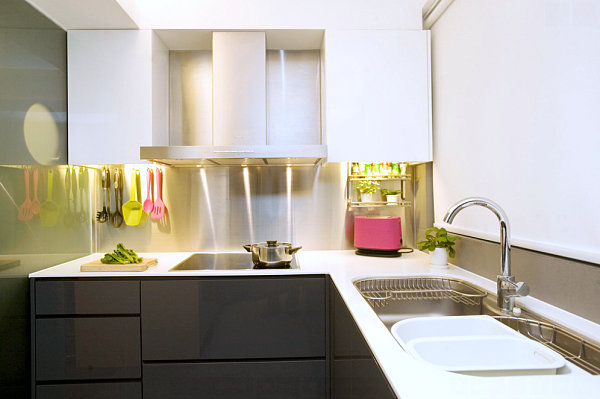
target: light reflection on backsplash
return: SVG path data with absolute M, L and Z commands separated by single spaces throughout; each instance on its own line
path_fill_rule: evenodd
M 243 244 L 275 239 L 301 245 L 307 250 L 352 249 L 353 220 L 355 214 L 384 215 L 396 215 L 402 217 L 405 245 L 414 246 L 412 208 L 388 207 L 370 209 L 364 208 L 347 211 L 345 196 L 347 165 L 343 163 L 329 163 L 324 166 L 314 167 L 253 167 L 164 168 L 164 201 L 168 210 L 165 218 L 156 221 L 144 215 L 138 226 L 122 226 L 116 229 L 109 223 L 96 223 L 96 235 L 97 251 L 102 252 L 111 250 L 120 242 L 141 252 L 166 251 L 242 251 Z M 141 169 L 142 202 L 147 198 L 146 181 L 148 165 L 113 165 L 110 169 L 123 168 L 125 172 L 124 202 L 129 200 L 130 174 L 133 168 Z M 101 197 L 99 192 L 96 198 L 96 207 L 102 209 Z M 412 186 L 407 184 L 408 197 L 412 198 Z M 111 208 L 115 206 L 113 193 Z
M 88 168 L 79 167 L 68 169 L 72 174 L 69 180 L 72 189 L 67 194 L 65 178 L 68 170 L 66 166 L 48 167 L 29 166 L 25 167 L 13 166 L 0 166 L 0 259 L 7 260 L 19 260 L 21 271 L 13 270 L 18 274 L 26 273 L 29 266 L 34 270 L 49 266 L 69 258 L 74 258 L 91 252 L 92 223 L 89 181 L 90 172 Z M 49 175 L 53 175 L 52 201 L 48 196 Z M 29 175 L 29 201 L 26 201 L 26 191 L 25 180 L 26 170 Z M 39 210 L 35 212 L 34 200 L 36 192 L 39 203 Z M 37 187 L 35 177 L 37 173 Z

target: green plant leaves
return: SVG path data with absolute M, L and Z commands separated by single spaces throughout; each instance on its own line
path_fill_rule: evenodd
M 456 239 L 457 241 L 461 237 L 448 235 L 447 229 L 443 228 L 432 227 L 427 229 L 425 233 L 425 240 L 417 243 L 418 249 L 423 251 L 424 250 L 428 250 L 432 251 L 436 248 L 445 248 L 448 252 L 449 258 L 454 258 L 456 254 L 454 247 Z

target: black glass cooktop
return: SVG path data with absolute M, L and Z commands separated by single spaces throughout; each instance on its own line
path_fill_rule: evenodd
M 249 253 L 197 253 L 192 255 L 174 267 L 169 270 L 171 271 L 194 270 L 234 270 L 273 269 L 269 268 L 255 266 L 252 261 L 252 255 Z M 287 267 L 282 268 L 295 269 L 299 268 L 296 259 L 295 255 L 293 255 L 291 264 Z

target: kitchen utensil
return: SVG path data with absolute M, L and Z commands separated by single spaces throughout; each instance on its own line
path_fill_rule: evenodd
M 107 221 L 108 220 L 110 216 L 107 210 L 106 203 L 106 199 L 107 199 L 106 195 L 107 173 L 107 172 L 106 168 L 103 168 L 102 173 L 102 190 L 103 206 L 101 211 L 97 212 L 97 220 L 99 223 L 103 223 Z
M 118 228 L 122 225 L 124 218 L 121 212 L 122 202 L 122 177 L 120 169 L 116 169 L 114 177 L 114 190 L 116 210 L 111 216 L 111 222 L 114 228 Z
M 162 218 L 165 214 L 166 210 L 166 206 L 162 200 L 163 192 L 163 174 L 161 169 L 157 169 L 157 195 L 151 215 L 151 218 L 157 220 Z
M 141 183 L 140 175 L 140 171 L 136 169 L 135 171 L 136 187 L 136 198 L 135 196 L 136 201 L 141 203 L 142 202 Z
M 41 204 L 38 198 L 38 170 L 34 168 L 33 173 L 34 194 L 34 199 L 32 202 L 32 208 L 33 214 L 38 214 Z
M 143 204 L 143 209 L 147 214 L 151 214 L 154 207 L 154 174 L 152 169 L 148 168 L 147 173 L 147 197 Z
M 131 176 L 131 185 L 130 200 L 126 203 L 122 207 L 125 224 L 130 226 L 134 226 L 139 224 L 142 217 L 143 211 L 143 207 L 141 203 L 136 200 L 136 170 L 133 170 Z
M 110 210 L 110 191 L 112 187 L 111 188 L 110 181 L 110 170 L 107 165 L 104 168 L 104 172 L 106 175 L 106 179 L 104 182 L 104 193 L 106 196 L 106 221 L 110 223 L 110 215 L 112 215 L 112 212 Z
M 63 216 L 63 224 L 67 227 L 72 227 L 74 224 L 74 215 L 71 209 L 72 201 L 73 203 L 72 192 L 71 167 L 67 167 L 65 173 L 65 188 L 66 210 Z
M 292 260 L 292 255 L 303 247 L 294 247 L 289 243 L 279 243 L 275 240 L 268 240 L 264 242 L 253 244 L 246 244 L 242 246 L 248 251 L 252 253 L 252 261 L 256 266 L 268 268 L 280 268 L 289 266 Z
M 32 203 L 29 197 L 29 170 L 25 169 L 24 173 L 25 187 L 25 200 L 19 208 L 18 213 L 18 219 L 23 221 L 27 221 L 33 219 L 33 214 Z
M 59 207 L 57 203 L 53 201 L 53 170 L 49 170 L 48 174 L 47 197 L 45 202 L 41 205 L 39 214 L 42 224 L 49 227 L 55 226 L 57 224 L 59 216 Z
M 142 262 L 135 264 L 106 264 L 102 263 L 99 259 L 94 261 L 83 264 L 79 267 L 81 272 L 138 272 L 145 271 L 148 267 L 158 263 L 157 258 L 143 258 Z

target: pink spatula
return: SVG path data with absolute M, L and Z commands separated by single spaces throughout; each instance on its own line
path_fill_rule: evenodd
M 162 199 L 163 191 L 163 177 L 162 170 L 158 168 L 157 173 L 157 195 L 151 215 L 151 219 L 162 219 L 165 213 L 166 207 Z
M 29 170 L 25 169 L 24 173 L 25 187 L 26 198 L 22 204 L 19 208 L 18 215 L 18 219 L 23 221 L 32 220 L 34 213 L 32 207 L 32 201 L 30 200 L 29 189 Z
M 147 173 L 147 197 L 143 204 L 143 211 L 150 215 L 154 207 L 154 174 L 152 169 L 148 168 Z

